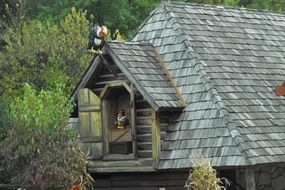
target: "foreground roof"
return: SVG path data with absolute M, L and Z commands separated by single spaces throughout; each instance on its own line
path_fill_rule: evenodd
M 185 103 L 180 93 L 167 70 L 160 56 L 151 44 L 142 44 L 130 42 L 122 43 L 114 41 L 112 42 L 106 43 L 105 48 L 106 55 L 111 57 L 114 62 L 127 78 L 138 90 L 155 110 L 164 111 L 177 111 L 181 110 L 185 107 Z M 103 55 L 101 56 L 96 56 L 85 72 L 83 77 L 75 89 L 72 94 L 72 98 L 76 100 L 79 89 L 91 87 L 95 78 L 99 73 L 106 60 Z
M 166 134 L 158 169 L 183 168 L 191 167 L 191 158 L 202 157 L 210 158 L 213 166 L 238 166 L 284 162 L 285 158 L 285 97 L 276 97 L 273 90 L 275 86 L 282 83 L 285 79 L 285 15 L 279 13 L 261 12 L 253 10 L 237 9 L 181 3 L 162 3 L 141 26 L 132 41 L 143 43 L 151 43 L 158 51 L 172 76 L 175 83 L 188 105 L 178 118 L 172 118 L 172 122 Z
M 164 64 L 161 60 L 160 55 L 156 51 L 154 47 L 150 44 L 129 43 L 123 43 L 113 42 L 107 44 L 106 51 L 110 54 L 117 65 L 122 71 L 144 96 L 149 103 L 157 110 L 178 110 L 184 107 L 184 103 L 179 92 L 173 82 L 171 76 L 167 72 L 165 67 L 164 69 Z

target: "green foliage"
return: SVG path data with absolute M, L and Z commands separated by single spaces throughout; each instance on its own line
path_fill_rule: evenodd
M 11 129 L 11 123 L 10 110 L 10 106 L 8 102 L 6 101 L 0 96 L 0 150 L 2 149 L 4 145 L 4 141 L 7 139 L 9 130 Z M 3 157 L 0 153 L 0 181 L 6 183 L 7 176 L 7 172 L 5 172 L 3 161 Z
M 66 126 L 67 124 L 66 122 L 72 109 L 72 105 L 70 101 L 66 98 L 62 90 L 61 86 L 56 87 L 51 91 L 40 91 L 38 95 L 35 90 L 31 88 L 31 86 L 27 84 L 24 84 L 23 89 L 24 94 L 23 97 L 17 97 L 13 103 L 11 109 L 11 117 L 14 125 L 20 125 L 24 128 L 30 128 L 39 127 L 38 132 L 41 133 L 46 132 L 51 133 L 54 135 L 59 135 L 59 133 L 54 133 L 58 126 Z M 63 130 L 62 128 L 57 130 Z
M 17 17 L 21 15 L 22 11 L 22 6 L 23 4 L 21 0 L 1 0 L 0 7 L 0 17 L 1 21 L 9 22 L 12 14 L 15 18 L 15 16 Z
M 119 29 L 124 36 L 129 37 L 133 34 L 136 29 L 160 1 L 161 0 L 135 0 L 131 1 L 127 0 L 119 0 L 115 1 L 109 0 L 99 0 L 94 3 L 89 5 L 91 6 L 86 7 L 89 12 L 93 14 L 96 21 L 100 24 L 105 25 L 110 28 L 110 30 L 114 33 L 116 29 Z
M 104 25 L 108 27 L 112 33 L 113 38 L 116 29 L 119 29 L 124 37 L 130 37 L 131 35 L 142 22 L 154 8 L 157 4 L 161 2 L 160 0 L 115 0 L 117 1 L 109 0 L 61 0 L 63 1 L 51 0 L 47 1 L 43 0 L 36 1 L 30 0 L 26 0 L 27 14 L 28 18 L 38 19 L 43 21 L 50 20 L 54 22 L 57 22 L 66 16 L 71 7 L 81 8 L 88 11 L 90 17 L 94 18 L 93 22 L 97 24 Z
M 223 183 L 221 179 L 216 177 L 217 175 L 216 170 L 212 168 L 212 167 L 209 160 L 196 160 L 193 162 L 194 168 L 194 169 L 189 171 L 189 176 L 186 182 L 185 187 L 189 190 L 225 190 L 226 188 L 222 185 Z M 222 179 L 225 181 L 225 185 L 228 186 L 229 184 L 228 180 L 224 178 Z
M 222 5 L 229 6 L 237 6 L 239 4 L 240 0 L 185 0 L 185 2 L 190 2 L 194 3 L 207 4 Z
M 246 7 L 262 10 L 267 9 L 265 10 L 281 11 L 285 11 L 285 1 L 283 0 L 266 0 L 262 1 L 258 0 L 252 0 L 246 4 L 245 5 Z
M 43 89 L 52 89 L 58 84 L 65 84 L 65 91 L 68 95 L 79 80 L 90 59 L 90 55 L 84 53 L 86 49 L 88 31 L 89 31 L 90 24 L 86 17 L 86 12 L 80 10 L 76 11 L 74 7 L 69 14 L 58 24 L 53 24 L 48 21 L 42 22 L 36 20 L 25 22 L 19 32 L 13 28 L 8 28 L 2 38 L 5 40 L 6 44 L 4 51 L 0 52 L 0 79 L 0 94 L 5 93 L 5 97 L 14 97 L 20 94 L 19 90 L 22 83 L 27 82 L 33 84 L 37 90 Z
M 41 20 L 50 20 L 54 22 L 57 22 L 66 16 L 71 7 L 81 8 L 88 11 L 89 17 L 94 16 L 94 23 L 107 26 L 110 30 L 112 39 L 115 39 L 114 35 L 116 30 L 119 29 L 122 34 L 123 38 L 130 38 L 138 27 L 149 14 L 162 0 L 115 0 L 117 1 L 109 0 L 60 0 L 62 1 L 52 0 L 47 1 L 43 0 L 36 1 L 30 0 L 26 0 L 27 10 L 27 15 L 31 18 L 35 18 Z M 276 10 L 280 11 L 285 11 L 285 4 L 284 0 L 210 0 L 172 0 L 175 1 L 179 1 L 196 3 L 221 5 L 228 6 L 243 6 L 252 8 Z
M 8 102 L 6 101 L 1 97 L 0 98 L 0 148 L 1 146 L 1 142 L 7 137 L 8 131 L 9 130 L 11 126 L 10 117 L 10 106 Z
M 69 141 L 76 133 L 65 129 L 69 115 L 72 109 L 72 103 L 65 97 L 61 87 L 58 87 L 51 91 L 40 91 L 38 94 L 30 85 L 25 84 L 23 88 L 23 96 L 16 98 L 11 107 L 11 115 L 13 126 L 9 133 L 1 152 L 4 171 L 9 174 L 10 182 L 17 187 L 24 187 L 28 189 L 50 189 L 57 188 L 66 189 L 75 184 L 80 185 L 82 189 L 86 189 L 86 185 L 90 183 L 92 178 L 87 173 L 85 169 L 87 161 L 84 155 L 77 144 Z
M 36 0 L 38 1 L 30 0 L 25 0 L 26 10 L 27 17 L 30 19 L 35 19 L 43 21 L 50 20 L 55 22 L 59 22 L 67 16 L 70 11 L 72 7 L 80 8 L 84 8 L 92 2 L 94 2 L 94 0 L 59 0 Z

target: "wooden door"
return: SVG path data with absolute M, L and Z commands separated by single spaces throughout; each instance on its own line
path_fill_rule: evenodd
M 103 156 L 102 131 L 101 119 L 101 115 L 100 102 L 101 104 L 100 98 L 95 95 L 92 91 L 86 88 L 82 89 L 80 89 L 78 98 L 79 118 L 80 122 L 79 129 L 80 139 L 83 145 L 83 149 L 87 154 L 88 157 L 94 159 L 98 159 L 102 157 Z

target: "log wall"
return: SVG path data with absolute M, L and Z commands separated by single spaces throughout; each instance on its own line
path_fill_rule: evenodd
M 135 117 L 136 115 L 135 121 L 136 125 L 137 145 L 137 152 L 138 158 L 148 159 L 152 159 L 152 116 L 151 111 L 152 109 L 150 105 L 136 89 L 135 94 Z M 118 80 L 124 81 L 130 84 L 130 82 L 114 63 L 111 62 L 109 66 L 105 65 L 102 69 L 94 82 L 94 84 L 92 87 L 92 91 L 99 97 L 103 89 L 106 84 L 111 83 Z M 170 115 L 166 112 L 162 112 L 158 114 L 160 126 L 160 132 L 161 136 L 160 138 L 161 142 L 160 144 L 161 146 L 165 137 L 166 130 L 169 124 L 169 119 Z M 116 71 L 116 75 L 113 74 L 112 71 Z
M 188 172 L 159 172 L 153 173 L 155 172 L 137 173 L 118 173 L 102 175 L 93 175 L 96 182 L 95 187 L 94 185 L 94 190 L 127 190 L 125 189 L 132 190 L 185 190 L 184 185 L 186 180 L 188 176 Z
M 135 91 L 135 108 L 136 108 L 135 112 L 136 118 L 137 146 L 137 150 L 138 158 L 147 158 L 151 159 L 152 157 L 152 149 L 151 126 L 151 112 L 150 114 L 151 107 L 149 103 L 143 99 L 142 95 L 137 91 Z M 112 69 L 116 71 L 118 75 L 114 75 L 111 71 L 107 66 L 104 66 L 102 70 L 94 83 L 94 86 L 92 87 L 92 91 L 99 97 L 105 85 L 114 81 L 120 80 L 125 81 L 129 84 L 130 84 L 130 82 L 124 75 L 115 65 L 111 64 Z

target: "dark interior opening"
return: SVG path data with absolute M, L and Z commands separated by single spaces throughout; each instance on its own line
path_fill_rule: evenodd
M 132 129 L 130 124 L 131 122 L 130 96 L 129 92 L 122 86 L 118 87 L 113 87 L 108 90 L 106 95 L 104 99 L 104 109 L 106 109 L 104 112 L 106 115 L 108 131 L 109 154 L 132 154 Z M 125 120 L 120 120 L 122 118 Z

